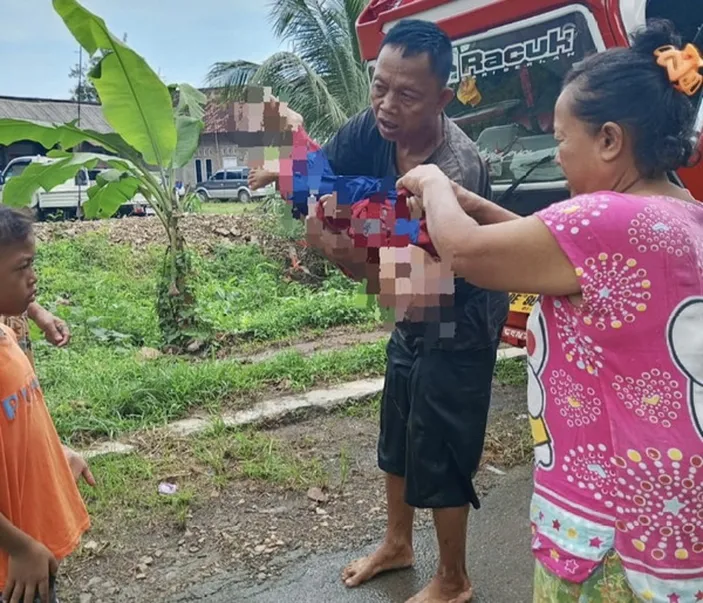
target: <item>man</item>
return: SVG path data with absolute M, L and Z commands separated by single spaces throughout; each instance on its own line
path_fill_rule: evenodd
M 480 506 L 471 480 L 478 467 L 483 446 L 496 354 L 509 306 L 507 295 L 480 290 L 457 278 L 453 300 L 454 315 L 448 320 L 440 314 L 419 323 L 417 317 L 397 323 L 387 348 L 388 361 L 382 402 L 378 462 L 386 477 L 388 524 L 384 541 L 376 552 L 345 567 L 341 578 L 348 587 L 356 587 L 384 571 L 409 567 L 414 561 L 412 541 L 414 508 L 432 508 L 440 551 L 439 570 L 429 585 L 407 603 L 466 603 L 472 598 L 473 590 L 465 568 L 465 546 L 469 505 Z M 336 175 L 396 178 L 423 163 L 436 163 L 449 178 L 471 191 L 490 198 L 489 177 L 474 142 L 443 114 L 454 93 L 447 85 L 453 61 L 450 39 L 433 23 L 408 19 L 391 28 L 384 40 L 373 74 L 371 94 L 372 106 L 351 119 L 322 149 Z M 365 250 L 355 248 L 347 235 L 327 232 L 313 214 L 308 217 L 308 241 L 358 280 L 370 277 Z M 395 249 L 396 256 L 409 258 L 423 272 L 433 261 L 426 252 L 413 247 L 407 255 Z M 265 171 L 253 175 L 265 184 L 271 181 Z M 453 322 L 453 331 L 448 334 L 441 323 Z

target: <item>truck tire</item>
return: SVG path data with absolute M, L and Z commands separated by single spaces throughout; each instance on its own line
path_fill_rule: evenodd
M 247 203 L 251 201 L 251 195 L 248 190 L 244 189 L 243 189 L 238 192 L 237 198 L 239 202 L 243 203 Z

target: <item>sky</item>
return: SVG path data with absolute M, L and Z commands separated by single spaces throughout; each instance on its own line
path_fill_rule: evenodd
M 129 46 L 142 55 L 167 83 L 185 82 L 198 86 L 205 85 L 205 77 L 211 65 L 217 61 L 236 60 L 261 61 L 284 47 L 274 37 L 268 22 L 268 0 L 78 0 L 89 10 L 103 18 L 113 34 L 120 38 L 127 32 Z M 68 76 L 71 67 L 78 62 L 78 45 L 53 9 L 51 0 L 0 0 L 0 96 L 12 96 L 60 99 L 69 97 L 73 83 Z

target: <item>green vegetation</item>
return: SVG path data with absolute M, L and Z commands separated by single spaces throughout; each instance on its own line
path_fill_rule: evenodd
M 174 522 L 181 528 L 185 528 L 189 511 L 211 493 L 223 488 L 236 479 L 250 479 L 285 488 L 302 489 L 312 485 L 325 486 L 329 480 L 320 460 L 315 457 L 305 458 L 287 442 L 269 435 L 251 430 L 233 430 L 216 423 L 208 432 L 190 439 L 146 437 L 139 454 L 102 456 L 91 461 L 91 467 L 99 482 L 99 488 L 91 488 L 82 484 L 81 489 L 96 527 L 106 529 L 111 522 L 136 521 L 143 525 L 145 516 L 161 516 Z M 173 496 L 158 495 L 157 487 L 160 480 L 178 483 L 178 490 Z
M 362 345 L 306 357 L 296 352 L 284 352 L 261 363 L 245 364 L 233 359 L 218 360 L 216 347 L 197 359 L 168 355 L 145 361 L 140 353 L 141 347 L 156 348 L 161 340 L 154 297 L 163 249 L 155 245 L 137 252 L 127 245 L 112 244 L 99 232 L 40 245 L 36 267 L 41 277 L 41 303 L 69 322 L 74 336 L 70 346 L 64 350 L 51 349 L 35 332 L 38 371 L 61 436 L 77 440 L 90 436 L 111 435 L 181 417 L 192 407 L 217 408 L 224 404 L 235 405 L 269 391 L 299 391 L 321 383 L 355 379 L 382 373 L 385 355 L 383 344 Z M 373 321 L 373 312 L 357 302 L 354 284 L 337 274 L 315 289 L 283 279 L 283 266 L 261 254 L 257 246 L 220 246 L 211 256 L 194 255 L 194 285 L 199 319 L 210 324 L 228 346 L 243 342 L 273 342 L 310 330 L 318 330 L 340 325 L 358 325 L 365 328 Z
M 87 10 L 75 0 L 53 0 L 54 9 L 76 41 L 88 54 L 91 66 L 88 78 L 94 87 L 106 121 L 114 131 L 107 134 L 80 128 L 75 122 L 49 125 L 26 120 L 0 119 L 0 144 L 6 145 L 23 140 L 30 140 L 41 144 L 55 161 L 41 164 L 33 163 L 20 175 L 7 183 L 4 195 L 8 202 L 20 207 L 31 206 L 39 189 L 49 191 L 75 176 L 83 168 L 107 167 L 87 191 L 88 200 L 80 210 L 89 218 L 105 218 L 114 215 L 122 205 L 140 194 L 146 199 L 163 226 L 169 242 L 164 260 L 160 265 L 156 308 L 163 340 L 168 345 L 185 347 L 207 327 L 198 320 L 191 280 L 192 275 L 191 256 L 187 251 L 181 225 L 182 213 L 195 203 L 195 192 L 180 198 L 175 189 L 177 170 L 187 165 L 197 150 L 202 130 L 206 95 L 188 84 L 167 86 L 143 58 L 109 32 L 103 19 Z M 87 142 L 102 149 L 106 154 L 79 152 L 81 145 Z

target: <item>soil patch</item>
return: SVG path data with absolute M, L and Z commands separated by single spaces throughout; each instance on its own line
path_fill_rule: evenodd
M 102 487 L 118 489 L 106 495 L 103 507 L 98 500 L 92 504 L 95 522 L 81 549 L 63 568 L 60 594 L 63 601 L 85 603 L 165 600 L 213 577 L 241 575 L 243 579 L 266 581 L 279 575 L 290 564 L 310 554 L 351 549 L 377 541 L 383 534 L 385 519 L 383 482 L 376 466 L 377 406 L 373 401 L 297 424 L 249 434 L 217 432 L 196 440 L 167 439 L 155 433 L 142 434 L 138 455 L 97 468 Z M 478 490 L 484 495 L 510 466 L 529 461 L 529 430 L 524 412 L 524 387 L 497 386 L 483 466 L 476 479 Z M 178 493 L 171 497 L 154 495 L 159 482 L 178 485 Z M 430 513 L 418 513 L 417 527 L 431 524 Z

